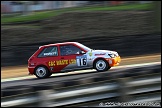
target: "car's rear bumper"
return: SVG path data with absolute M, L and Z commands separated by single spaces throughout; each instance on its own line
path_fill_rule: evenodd
M 106 59 L 108 62 L 110 66 L 111 67 L 119 65 L 119 64 L 121 61 L 121 60 L 120 56 L 118 56 L 114 58 L 108 58 Z
M 35 67 L 29 66 L 28 67 L 29 75 L 35 74 L 34 73 L 34 71 Z

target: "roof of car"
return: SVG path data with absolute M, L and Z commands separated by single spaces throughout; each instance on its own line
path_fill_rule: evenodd
M 63 42 L 61 43 L 57 43 L 44 45 L 40 46 L 41 47 L 49 46 L 58 45 L 64 44 L 75 43 L 75 44 L 79 42 Z

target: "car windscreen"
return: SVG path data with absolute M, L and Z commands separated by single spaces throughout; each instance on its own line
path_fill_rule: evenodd
M 80 43 L 76 43 L 77 45 L 81 47 L 87 51 L 93 50 L 92 49 Z

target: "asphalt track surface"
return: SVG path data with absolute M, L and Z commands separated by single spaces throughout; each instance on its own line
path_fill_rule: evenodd
M 41 79 L 37 79 L 34 75 L 32 78 L 28 77 L 27 77 L 24 79 L 17 80 L 13 80 L 2 82 L 2 79 L 1 82 L 1 89 L 3 88 L 17 86 L 28 86 L 33 85 L 44 84 L 48 82 L 48 84 L 53 83 L 57 84 L 59 81 L 59 83 L 66 80 L 66 81 L 68 80 L 72 80 L 70 79 L 76 80 L 80 79 L 93 77 L 96 76 L 101 75 L 101 73 L 105 73 L 108 71 L 104 72 L 97 72 L 94 70 L 84 70 L 84 72 L 82 72 L 82 74 L 75 72 L 77 73 L 73 72 L 69 72 L 64 75 L 57 75 L 55 74 L 50 77 L 51 78 Z M 134 58 L 126 58 L 122 60 L 123 62 L 124 63 L 119 66 L 119 67 L 121 66 L 122 67 L 126 67 L 126 68 L 121 68 L 119 69 L 118 66 L 116 67 L 111 68 L 108 72 L 111 73 L 121 71 L 122 69 L 126 69 L 128 67 L 125 66 L 127 65 L 140 63 L 140 64 L 144 63 L 159 62 L 161 63 L 161 55 L 155 55 L 153 56 L 138 57 Z
M 145 55 L 134 57 L 130 57 L 122 58 L 121 56 L 121 64 L 120 62 L 119 66 L 132 64 L 145 63 L 153 62 L 157 62 L 161 61 L 161 54 L 154 54 L 152 55 Z M 5 79 L 12 78 L 22 77 L 29 76 L 28 73 L 27 65 L 25 66 L 9 67 L 1 67 L 1 79 Z M 34 75 L 33 79 L 35 77 Z
M 26 87 L 30 85 L 37 85 L 44 84 L 44 85 L 48 83 L 48 84 L 52 84 L 51 83 L 55 84 L 59 82 L 59 83 L 63 81 L 78 80 L 78 79 L 89 78 L 102 75 L 102 74 L 107 73 L 112 74 L 120 72 L 128 69 L 129 68 L 131 69 L 133 67 L 137 67 L 135 68 L 142 66 L 146 66 L 150 64 L 152 65 L 161 64 L 161 62 L 154 62 L 150 63 L 143 63 L 139 64 L 125 65 L 116 67 L 112 67 L 109 71 L 102 72 L 98 72 L 95 70 L 94 69 L 88 70 L 85 72 L 79 72 L 81 74 L 78 74 L 78 71 L 76 74 L 69 74 L 54 76 L 52 76 L 48 78 L 43 79 L 33 78 L 27 78 L 23 80 L 13 80 L 5 82 L 1 82 L 1 88 L 7 87 L 20 86 L 18 87 L 22 86 L 26 86 Z

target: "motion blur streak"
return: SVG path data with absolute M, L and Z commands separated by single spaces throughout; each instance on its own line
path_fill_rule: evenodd
M 149 64 L 139 65 L 142 67 L 134 66 L 130 69 L 126 68 L 127 69 L 115 69 L 109 72 L 105 72 L 85 74 L 86 76 L 82 77 L 75 75 L 73 77 L 67 76 L 68 80 L 59 77 L 60 81 L 55 81 L 56 77 L 52 79 L 52 83 L 43 81 L 45 82 L 42 84 L 38 84 L 34 85 L 34 83 L 30 84 L 27 84 L 28 89 L 23 86 L 17 86 L 13 87 L 3 88 L 1 94 L 2 94 L 1 103 L 2 106 L 40 106 L 38 107 L 46 106 L 50 107 L 61 106 L 99 106 L 99 103 L 112 102 L 152 102 L 159 106 L 161 101 L 161 80 L 160 76 L 161 72 L 160 62 L 156 62 L 152 64 L 150 62 Z M 84 81 L 89 80 L 89 82 L 81 82 Z M 46 80 L 50 81 L 50 78 Z M 25 89 L 19 89 L 23 87 Z M 16 93 L 16 90 L 20 92 Z M 155 105 L 150 105 L 153 106 Z
M 17 79 L 17 77 L 19 77 L 26 78 L 28 70 L 27 71 L 27 66 L 22 66 L 18 67 L 14 66 L 16 67 L 1 67 L 1 77 L 3 80 L 4 81 L 5 79 L 12 78 Z M 135 64 L 142 63 L 158 62 L 162 61 L 161 60 L 161 56 L 160 54 L 156 54 L 154 55 L 148 55 L 135 57 L 121 58 L 122 61 L 121 62 L 120 66 L 125 65 Z M 28 78 L 34 78 L 33 76 L 29 76 Z M 60 73 L 55 76 L 62 74 L 64 74 L 64 73 Z M 11 72 L 12 70 L 12 74 Z M 68 74 L 67 72 L 66 74 Z
M 112 67 L 112 69 L 119 69 L 122 68 L 120 69 L 124 68 L 139 67 L 150 65 L 159 64 L 161 64 L 161 62 L 150 62 L 152 63 L 147 63 L 135 64 L 120 66 Z M 96 72 L 96 70 L 92 69 L 94 70 L 91 69 L 89 70 L 77 71 L 65 73 L 60 73 L 54 74 L 51 76 L 55 76 L 70 75 L 81 74 L 93 72 Z M 35 78 L 35 76 L 28 76 L 24 77 L 19 77 L 15 78 L 1 79 L 1 82 L 11 81 L 22 80 L 28 79 Z

